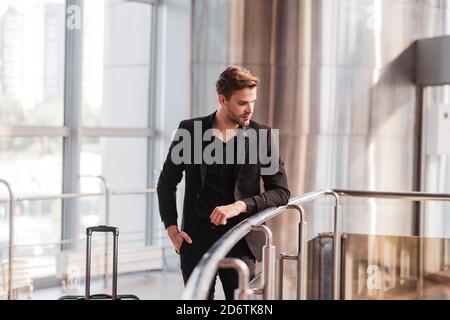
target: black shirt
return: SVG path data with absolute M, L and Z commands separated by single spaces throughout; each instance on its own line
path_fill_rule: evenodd
M 223 153 L 223 158 L 222 163 L 214 163 L 206 166 L 206 173 L 204 186 L 199 198 L 195 211 L 195 217 L 198 219 L 206 219 L 210 220 L 210 216 L 215 207 L 225 205 L 231 204 L 235 202 L 234 191 L 235 183 L 236 179 L 235 175 L 237 143 L 236 136 L 227 141 L 226 143 L 216 137 L 212 138 L 217 140 L 214 143 L 221 142 Z M 229 149 L 233 147 L 228 144 L 234 144 L 234 156 L 231 161 L 226 162 L 227 145 Z

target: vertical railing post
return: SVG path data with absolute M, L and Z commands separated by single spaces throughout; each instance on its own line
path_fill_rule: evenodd
M 298 264 L 298 255 L 280 254 L 279 269 L 278 296 L 278 300 L 282 300 L 283 299 L 284 275 L 284 262 L 285 260 L 289 260 L 296 261 Z
M 228 268 L 236 270 L 238 274 L 238 287 L 235 292 L 235 300 L 248 300 L 249 296 L 252 292 L 249 287 L 249 274 L 250 274 L 248 266 L 241 260 L 237 258 L 223 258 L 219 264 L 219 268 Z
M 253 231 L 258 231 L 263 232 L 266 236 L 266 243 L 263 249 L 263 279 L 264 283 L 263 290 L 264 300 L 275 300 L 276 296 L 276 288 L 275 284 L 276 278 L 275 279 L 276 263 L 276 254 L 275 247 L 273 244 L 273 239 L 272 232 L 267 226 L 263 225 L 258 225 L 256 226 L 252 226 L 251 229 Z
M 326 192 L 331 195 L 335 198 L 335 203 L 333 217 L 333 300 L 340 300 L 340 284 L 341 280 L 340 271 L 340 237 L 340 209 L 341 209 L 339 196 L 336 192 L 332 191 Z
M 14 215 L 15 199 L 10 184 L 6 180 L 0 179 L 0 183 L 4 184 L 8 190 L 9 196 L 9 236 L 8 259 L 8 300 L 13 300 L 13 273 L 14 265 L 13 261 L 14 255 Z
M 418 247 L 418 274 L 417 293 L 418 299 L 422 299 L 423 294 L 424 282 L 424 272 L 425 262 L 424 258 L 425 246 L 425 242 L 422 233 L 419 233 L 418 240 L 419 240 Z
M 284 277 L 284 255 L 282 254 L 281 253 L 279 259 L 278 276 L 279 274 L 278 281 L 278 300 L 282 300 L 283 298 L 283 293 L 284 287 L 283 289 Z
M 90 290 L 91 270 L 91 247 L 92 233 L 92 229 L 90 228 L 86 228 L 87 243 L 86 246 L 86 269 L 85 290 L 85 300 L 89 300 L 90 298 Z
M 113 258 L 113 270 L 112 289 L 112 299 L 115 300 L 117 299 L 117 288 L 118 260 L 118 243 L 119 229 L 116 228 L 113 234 L 113 248 L 114 246 L 113 253 L 114 253 Z
M 102 183 L 105 191 L 105 225 L 110 225 L 110 197 L 111 191 L 107 182 L 104 176 L 100 175 L 80 175 L 79 178 L 95 178 L 99 179 Z M 104 287 L 107 288 L 109 282 L 108 279 L 108 259 L 109 239 L 106 233 L 105 235 L 104 258 Z
M 307 257 L 306 252 L 307 232 L 306 225 L 306 216 L 303 207 L 296 205 L 288 205 L 287 209 L 294 209 L 298 211 L 300 218 L 298 228 L 298 243 L 297 266 L 297 300 L 306 300 L 306 270 L 307 266 L 306 261 Z

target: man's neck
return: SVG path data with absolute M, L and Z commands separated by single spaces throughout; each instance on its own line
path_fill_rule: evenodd
M 213 127 L 221 132 L 222 136 L 220 140 L 227 141 L 235 135 L 239 125 L 234 123 L 228 119 L 222 107 L 220 107 L 215 116 Z M 228 133 L 228 136 L 226 136 L 226 133 Z M 230 135 L 231 132 L 231 137 Z
M 226 115 L 224 110 L 220 107 L 216 114 L 214 122 L 214 128 L 215 128 L 221 131 L 225 131 L 228 129 L 233 130 L 238 129 L 239 125 L 234 123 L 228 119 Z

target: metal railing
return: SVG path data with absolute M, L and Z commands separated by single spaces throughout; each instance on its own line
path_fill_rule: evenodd
M 336 198 L 336 203 L 338 203 L 338 196 L 333 190 L 325 190 L 323 191 L 313 192 L 291 199 L 288 205 L 276 208 L 269 208 L 249 217 L 231 229 L 214 244 L 202 258 L 192 273 L 183 292 L 182 299 L 189 299 L 202 300 L 207 299 L 210 285 L 214 279 L 220 263 L 237 242 L 239 241 L 256 227 L 280 215 L 287 209 L 297 209 L 302 217 L 299 224 L 299 230 L 305 231 L 302 225 L 307 222 L 301 208 L 301 204 L 322 198 L 330 194 Z M 263 261 L 263 265 L 266 269 L 263 270 L 263 287 L 255 292 L 262 293 L 265 298 L 274 298 L 273 294 L 275 286 L 275 282 L 274 271 L 275 261 Z M 299 233 L 299 248 L 303 248 L 306 241 L 306 232 Z M 305 267 L 303 259 L 297 259 L 302 271 Z M 301 282 L 301 276 L 298 279 L 298 286 L 304 286 Z M 268 252 L 267 251 L 267 240 L 262 253 Z M 303 253 L 299 252 L 298 256 L 301 257 Z M 263 253 L 263 259 L 268 258 Z M 274 257 L 269 254 L 269 259 Z M 336 232 L 338 226 L 336 225 Z
M 8 300 L 11 300 L 13 296 L 13 274 L 12 272 L 13 268 L 13 264 L 14 246 L 12 245 L 14 242 L 14 213 L 15 201 L 11 186 L 6 180 L 0 179 L 0 183 L 4 184 L 8 190 L 9 196 L 8 202 L 9 202 L 9 238 L 8 261 Z
M 60 200 L 64 199 L 100 196 L 105 196 L 105 214 L 106 224 L 110 223 L 109 222 L 110 197 L 114 195 L 139 195 L 148 194 L 156 192 L 155 188 L 138 189 L 123 191 L 113 191 L 110 189 L 106 180 L 103 176 L 93 176 L 80 176 L 77 178 L 96 178 L 100 180 L 104 187 L 104 192 L 86 193 L 71 193 L 48 195 L 42 195 L 19 197 L 15 197 L 13 191 L 9 182 L 3 179 L 0 179 L 0 184 L 3 184 L 7 188 L 9 196 L 7 199 L 0 199 L 0 203 L 5 202 L 9 203 L 8 216 L 8 227 L 9 231 L 8 250 L 8 300 L 13 299 L 14 269 L 14 252 L 15 244 L 14 235 L 15 229 L 14 210 L 16 202 L 29 201 Z M 105 285 L 107 284 L 108 274 L 108 241 L 106 238 L 105 243 L 104 257 L 105 261 L 104 266 L 104 279 Z M 78 241 L 80 239 L 67 239 L 59 242 L 62 243 L 66 243 Z
M 194 300 L 202 300 L 207 299 L 210 286 L 223 260 L 235 244 L 256 228 L 260 228 L 262 224 L 282 214 L 288 209 L 296 209 L 300 215 L 298 230 L 298 243 L 297 254 L 281 254 L 279 260 L 279 272 L 278 283 L 273 271 L 276 262 L 273 254 L 263 254 L 263 288 L 252 290 L 252 294 L 263 294 L 264 299 L 274 299 L 273 288 L 278 287 L 278 298 L 283 299 L 283 269 L 285 260 L 295 260 L 297 264 L 297 299 L 306 299 L 306 269 L 307 263 L 306 246 L 307 236 L 305 212 L 301 205 L 331 195 L 335 200 L 333 211 L 333 250 L 332 295 L 333 299 L 340 299 L 341 274 L 340 265 L 341 249 L 340 244 L 341 234 L 340 223 L 341 197 L 377 198 L 416 201 L 434 200 L 439 201 L 450 201 L 450 194 L 443 194 L 416 192 L 387 192 L 329 189 L 308 193 L 291 199 L 287 205 L 275 208 L 268 208 L 246 219 L 231 229 L 214 244 L 202 258 L 190 276 L 181 299 Z M 423 274 L 423 258 L 421 245 L 419 248 L 419 275 Z M 263 248 L 263 253 L 269 252 L 267 247 L 270 246 L 270 250 L 275 250 L 272 244 L 267 243 Z M 248 287 L 238 287 L 239 292 L 245 291 Z M 243 294 L 238 296 L 246 300 L 249 295 Z

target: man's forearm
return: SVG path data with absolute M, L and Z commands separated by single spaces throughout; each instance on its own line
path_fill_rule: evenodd
M 275 207 L 285 205 L 289 202 L 290 193 L 288 189 L 284 187 L 279 187 L 277 188 L 271 189 L 259 194 L 243 199 L 247 206 L 247 211 L 250 215 L 263 210 L 269 207 Z
M 160 215 L 166 229 L 170 226 L 177 224 L 178 215 L 176 205 L 176 193 L 173 188 L 169 187 L 162 183 L 160 183 L 157 187 L 158 202 Z

